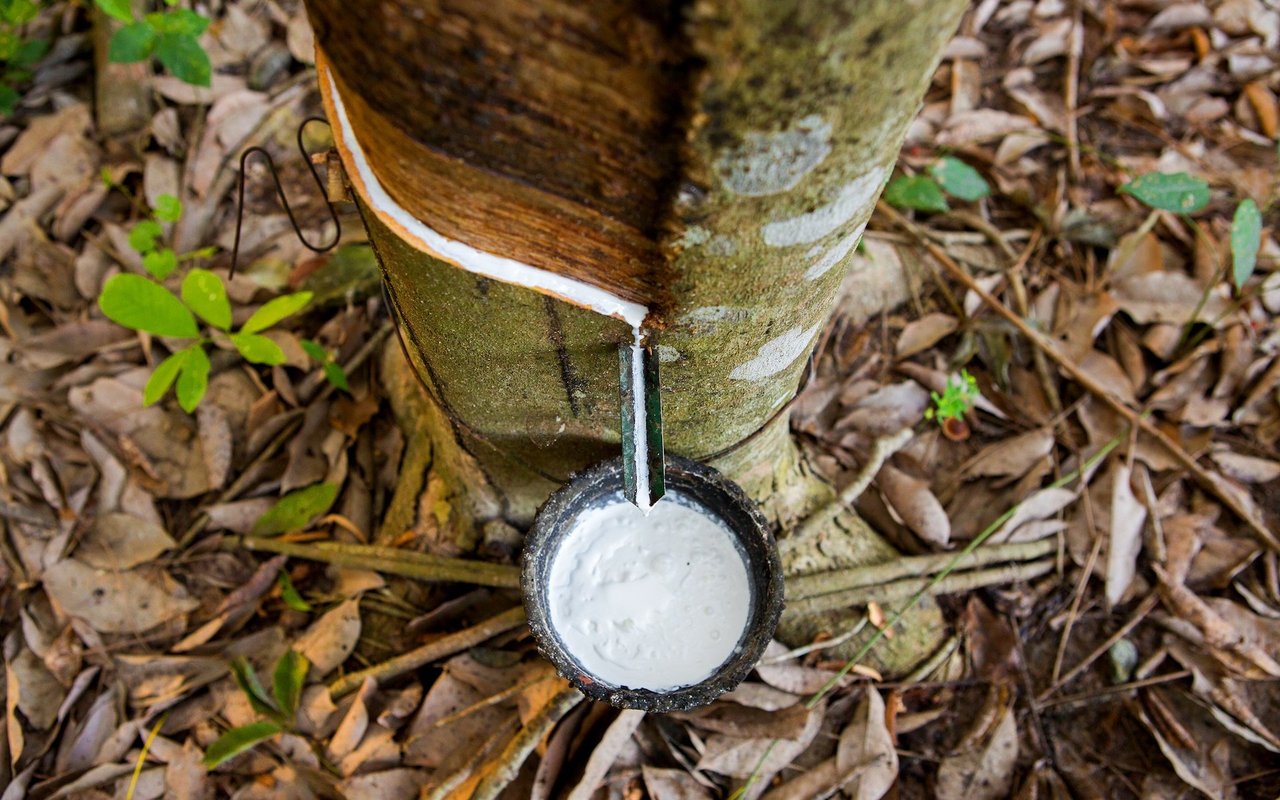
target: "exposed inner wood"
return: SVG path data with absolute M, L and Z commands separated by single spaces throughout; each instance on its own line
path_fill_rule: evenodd
M 674 4 L 616 1 L 585 4 L 566 2 L 522 3 L 515 0 L 460 4 L 403 0 L 316 0 L 307 4 L 320 47 L 327 57 L 361 144 L 381 182 L 399 203 L 440 234 L 491 253 L 599 285 L 627 299 L 651 305 L 661 299 L 659 228 L 676 175 L 682 100 L 688 92 Z

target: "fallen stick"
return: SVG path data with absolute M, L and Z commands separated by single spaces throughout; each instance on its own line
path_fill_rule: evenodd
M 855 588 L 877 586 L 904 578 L 925 577 L 936 573 L 951 564 L 955 557 L 952 552 L 901 558 L 878 564 L 829 571 L 787 579 L 786 595 L 789 602 Z M 995 545 L 979 549 L 962 557 L 952 569 L 969 569 L 1007 562 L 1026 562 L 1035 560 L 1055 552 L 1058 547 L 1052 538 L 1037 541 Z
M 493 800 L 514 780 L 529 755 L 565 714 L 583 700 L 583 695 L 575 688 L 569 687 L 562 690 L 550 700 L 508 744 L 497 759 L 492 769 L 481 780 L 472 795 L 472 800 Z
M 372 677 L 380 683 L 412 671 L 440 659 L 473 647 L 495 636 L 523 625 L 526 620 L 524 609 L 518 606 L 488 619 L 476 625 L 446 636 L 369 668 L 345 675 L 329 685 L 330 696 L 336 699 L 360 687 L 366 678 Z
M 864 605 L 871 601 L 886 603 L 909 598 L 924 590 L 936 595 L 941 595 L 962 592 L 984 587 L 1030 580 L 1051 573 L 1056 567 L 1056 558 L 1052 557 L 1034 561 L 966 572 L 954 572 L 939 581 L 932 577 L 910 578 L 880 585 L 862 586 L 796 600 L 788 600 L 784 615 L 805 614 L 844 609 Z
M 380 573 L 393 574 L 430 582 L 454 582 L 502 588 L 519 588 L 519 571 L 517 567 L 465 559 L 437 556 L 389 547 L 331 542 L 301 543 L 262 537 L 240 537 L 229 541 L 231 546 L 240 546 L 252 550 L 271 552 L 350 568 L 372 570 Z
M 1192 476 L 1201 487 L 1220 501 L 1268 547 L 1280 553 L 1280 540 L 1235 497 L 1220 484 L 1221 479 L 1200 465 L 1196 459 L 1147 418 L 1110 393 L 1105 387 L 1082 370 L 1052 344 L 1046 337 L 979 284 L 942 249 L 927 239 L 914 224 L 882 201 L 876 206 L 878 210 L 914 237 L 951 275 L 979 297 L 994 311 L 1008 321 L 1033 344 L 1040 349 L 1077 383 L 1125 418 L 1130 424 L 1159 442 Z

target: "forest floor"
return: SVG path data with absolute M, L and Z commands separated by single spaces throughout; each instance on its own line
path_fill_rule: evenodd
M 378 356 L 393 338 L 359 220 L 343 204 L 341 247 L 314 254 L 295 235 L 261 159 L 249 162 L 240 270 L 229 279 L 240 151 L 256 143 L 271 152 L 309 243 L 337 235 L 294 139 L 301 123 L 319 110 L 308 25 L 295 2 L 228 1 L 200 39 L 215 72 L 208 90 L 141 66 L 94 65 L 92 23 L 83 4 L 52 2 L 26 29 L 53 41 L 0 130 L 0 559 L 6 725 L 0 737 L 0 798 L 447 797 L 687 799 L 745 797 L 1144 798 L 1280 797 L 1280 453 L 1280 248 L 1276 234 L 1280 11 L 1273 2 L 984 0 L 970 8 L 907 137 L 896 185 L 873 219 L 852 270 L 881 270 L 900 307 L 868 318 L 863 297 L 842 299 L 795 409 L 794 426 L 812 463 L 839 486 L 863 469 L 878 440 L 906 426 L 915 430 L 857 501 L 857 510 L 906 554 L 1007 546 L 1023 554 L 998 584 L 939 597 L 953 634 L 916 674 L 891 681 L 858 664 L 843 678 L 819 642 L 799 653 L 776 645 L 742 688 L 698 712 L 647 716 L 568 698 L 516 619 L 513 590 L 413 580 L 440 567 L 424 553 L 447 506 L 394 494 L 406 442 L 381 391 Z M 180 292 L 211 332 L 191 347 L 189 313 L 112 276 L 150 273 Z M 511 544 L 497 535 L 480 552 L 500 584 L 512 576 Z M 869 605 L 866 623 L 891 632 L 897 600 Z M 402 531 L 383 523 L 405 502 L 429 509 Z M 930 391 L 960 403 L 958 418 L 940 426 Z M 303 138 L 324 167 L 324 125 L 311 125 Z M 163 386 L 148 377 L 164 361 L 174 392 L 143 408 Z M 141 309 L 132 332 L 103 316 L 114 302 L 114 319 Z

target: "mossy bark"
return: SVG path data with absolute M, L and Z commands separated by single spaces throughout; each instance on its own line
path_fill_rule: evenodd
M 808 356 L 829 316 L 849 258 L 894 162 L 901 140 L 964 6 L 960 0 L 698 1 L 682 9 L 683 113 L 667 134 L 679 143 L 679 163 L 668 180 L 657 240 L 663 259 L 651 268 L 665 289 L 649 299 L 662 367 L 664 430 L 668 450 L 717 465 L 764 505 L 784 538 L 793 523 L 832 498 L 832 489 L 809 473 L 788 434 L 785 406 L 797 390 Z M 439 405 L 428 414 L 433 463 L 466 463 L 447 471 L 485 485 L 482 503 L 458 502 L 457 532 L 496 517 L 525 527 L 544 498 L 574 471 L 618 452 L 618 346 L 632 337 L 626 324 L 520 287 L 480 278 L 413 246 L 398 235 L 379 209 L 364 205 L 366 219 L 413 366 Z M 793 574 L 893 559 L 897 553 L 850 512 L 809 541 L 784 542 L 784 555 Z M 908 624 L 920 637 L 901 636 L 880 652 L 884 666 L 894 671 L 935 649 L 939 618 L 931 607 Z M 799 641 L 822 631 L 837 633 L 861 612 L 788 621 L 787 637 Z M 342 63 L 331 64 L 341 91 Z

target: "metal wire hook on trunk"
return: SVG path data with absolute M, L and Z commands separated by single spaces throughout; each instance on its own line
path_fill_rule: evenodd
M 238 198 L 234 244 L 228 280 L 234 277 L 238 264 L 244 209 L 245 178 L 247 161 L 253 155 L 260 154 L 265 161 L 288 219 L 299 241 L 310 250 L 317 253 L 327 252 L 336 246 L 341 236 L 341 224 L 333 204 L 328 199 L 325 185 L 303 142 L 303 135 L 308 124 L 317 122 L 328 125 L 328 121 L 320 117 L 311 117 L 302 121 L 297 130 L 296 138 L 298 149 L 326 203 L 335 231 L 332 241 L 326 244 L 316 245 L 309 242 L 303 232 L 286 197 L 277 168 L 269 152 L 262 146 L 251 146 L 241 154 L 238 181 Z

